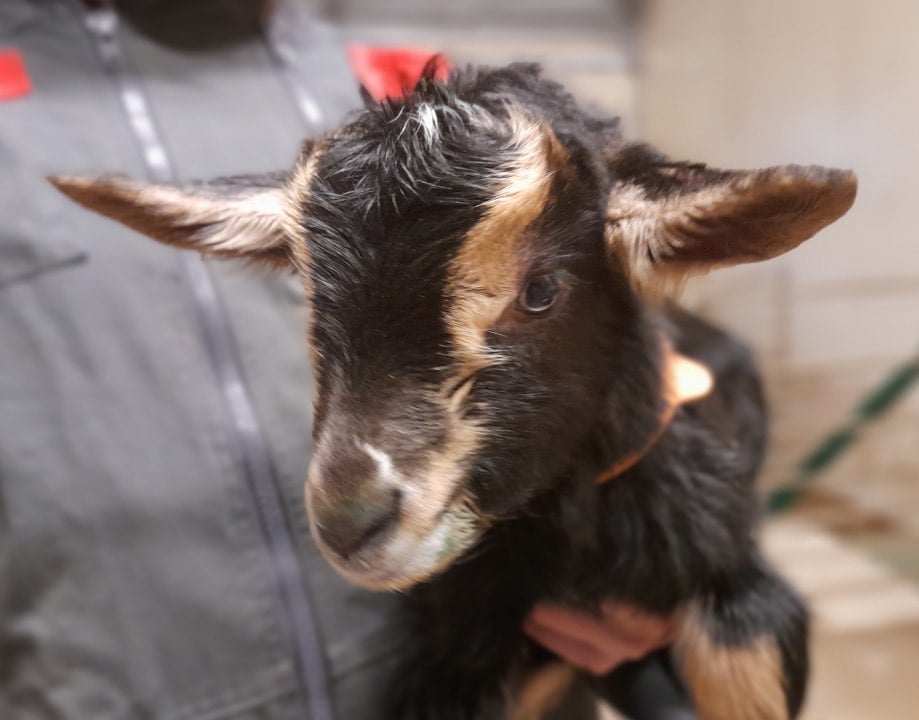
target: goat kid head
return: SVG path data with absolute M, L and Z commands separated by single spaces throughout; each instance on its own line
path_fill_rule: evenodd
M 291 174 L 232 178 L 196 185 L 167 187 L 114 176 L 51 178 L 72 199 L 164 243 L 222 257 L 241 257 L 296 269 L 311 303 L 311 347 L 316 379 L 314 453 L 305 490 L 311 525 L 320 550 L 339 571 L 361 585 L 403 589 L 442 570 L 477 541 L 488 524 L 510 516 L 559 476 L 605 412 L 622 431 L 634 424 L 631 409 L 657 401 L 634 396 L 659 390 L 658 349 L 647 337 L 646 296 L 720 266 L 770 259 L 791 249 L 843 214 L 855 200 L 856 180 L 851 172 L 789 165 L 751 171 L 724 171 L 668 160 L 647 146 L 622 142 L 614 122 L 587 117 L 558 85 L 542 79 L 531 66 L 465 72 L 440 85 L 426 77 L 408 98 L 367 107 L 339 129 L 306 144 Z

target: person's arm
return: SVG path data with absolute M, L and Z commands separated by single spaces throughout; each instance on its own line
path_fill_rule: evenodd
M 551 603 L 539 603 L 525 620 L 524 630 L 530 638 L 576 667 L 592 675 L 594 690 L 625 716 L 634 720 L 693 720 L 694 713 L 685 691 L 673 671 L 666 648 L 673 642 L 676 627 L 672 618 L 653 615 L 632 607 L 612 602 L 603 603 L 598 615 Z
M 594 675 L 605 675 L 623 663 L 639 659 L 672 643 L 675 625 L 672 619 L 650 614 L 636 608 L 612 602 L 604 602 L 598 615 L 551 603 L 539 603 L 525 620 L 524 629 L 528 636 L 571 664 Z

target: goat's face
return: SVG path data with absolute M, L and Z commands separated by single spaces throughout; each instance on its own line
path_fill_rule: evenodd
M 423 104 L 368 113 L 311 151 L 313 166 L 297 187 L 303 270 L 313 311 L 311 334 L 317 381 L 314 454 L 307 489 L 310 517 L 320 546 L 336 566 L 366 585 L 405 586 L 447 564 L 474 541 L 486 523 L 512 512 L 546 484 L 596 415 L 609 371 L 595 347 L 606 343 L 616 311 L 603 242 L 604 224 L 598 180 L 586 166 L 578 167 L 549 127 L 514 113 L 497 116 L 463 104 Z
M 316 375 L 315 450 L 305 491 L 314 535 L 326 558 L 348 577 L 370 587 L 403 588 L 437 573 L 472 545 L 487 525 L 517 512 L 528 499 L 551 484 L 592 429 L 613 387 L 627 383 L 630 369 L 616 365 L 617 349 L 645 291 L 721 265 L 765 259 L 790 249 L 845 212 L 855 195 L 852 173 L 792 166 L 751 172 L 711 170 L 699 165 L 672 163 L 645 147 L 624 145 L 607 124 L 587 120 L 557 87 L 517 69 L 462 77 L 446 90 L 428 83 L 406 101 L 366 110 L 345 127 L 306 146 L 291 176 L 226 180 L 191 188 L 151 186 L 119 178 L 54 180 L 71 197 L 162 241 L 213 253 L 289 263 L 301 274 L 311 306 L 311 346 Z M 514 82 L 527 90 L 517 104 Z

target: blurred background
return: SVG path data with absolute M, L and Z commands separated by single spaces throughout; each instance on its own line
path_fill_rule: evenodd
M 919 5 L 909 0 L 694 0 L 325 0 L 314 0 L 317 11 L 353 41 L 441 50 L 455 62 L 503 63 L 513 60 L 538 60 L 583 101 L 622 118 L 627 136 L 650 141 L 671 156 L 727 167 L 753 167 L 792 162 L 854 168 L 860 177 L 859 198 L 850 214 L 791 254 L 772 262 L 724 271 L 689 283 L 682 301 L 745 338 L 758 352 L 774 414 L 773 444 L 763 479 L 764 492 L 798 478 L 801 459 L 811 455 L 812 485 L 799 503 L 767 519 L 763 534 L 769 553 L 809 598 L 815 611 L 814 680 L 805 719 L 914 718 L 919 696 L 914 670 L 919 660 L 919 383 L 902 393 L 872 423 L 853 420 L 857 405 L 882 406 L 904 364 L 915 363 L 919 346 L 919 250 L 914 222 L 919 186 L 917 132 L 919 57 Z M 855 423 L 857 441 L 847 442 L 852 432 L 824 441 L 835 430 Z

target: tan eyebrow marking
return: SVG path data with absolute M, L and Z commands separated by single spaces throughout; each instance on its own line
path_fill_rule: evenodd
M 501 360 L 486 349 L 485 334 L 515 295 L 519 280 L 518 251 L 522 234 L 543 212 L 549 201 L 554 175 L 567 167 L 567 153 L 550 128 L 527 118 L 519 113 L 511 113 L 512 135 L 508 145 L 513 149 L 513 156 L 500 176 L 500 183 L 492 199 L 486 204 L 484 216 L 466 234 L 459 252 L 448 271 L 447 290 L 450 300 L 446 323 L 453 337 L 455 353 L 467 373 Z
M 321 144 L 307 141 L 303 146 L 284 195 L 282 224 L 290 241 L 291 259 L 305 281 L 308 277 L 308 267 L 309 259 L 307 241 L 302 224 L 303 209 L 309 198 L 311 188 L 322 153 Z

